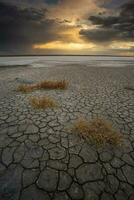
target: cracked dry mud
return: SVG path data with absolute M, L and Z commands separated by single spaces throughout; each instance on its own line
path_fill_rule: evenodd
M 0 200 L 71 200 L 130 200 L 134 200 L 134 92 L 125 90 L 124 87 L 129 84 L 133 84 L 134 69 L 130 67 L 122 68 L 99 68 L 73 65 L 69 66 L 50 68 L 36 68 L 24 67 L 4 69 L 0 69 Z M 76 134 L 72 134 L 69 130 L 74 121 L 81 116 L 89 120 L 98 117 L 102 117 L 112 122 L 113 126 L 123 134 L 124 138 L 124 142 L 122 146 L 116 147 L 108 145 L 104 147 L 97 148 L 94 144 L 87 143 Z M 19 93 L 14 90 L 21 82 L 36 82 L 47 79 L 67 79 L 69 82 L 69 88 L 63 91 L 49 90 L 42 90 L 26 94 Z M 41 96 L 46 95 L 53 97 L 58 101 L 60 106 L 52 109 L 38 110 L 32 108 L 29 103 L 29 97 L 34 96 Z

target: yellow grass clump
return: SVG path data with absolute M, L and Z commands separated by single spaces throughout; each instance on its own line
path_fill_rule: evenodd
M 68 85 L 68 82 L 64 80 L 60 80 L 62 81 L 43 81 L 37 84 L 37 88 L 40 89 L 67 89 Z
M 31 97 L 30 99 L 30 103 L 33 107 L 37 109 L 50 108 L 57 107 L 57 104 L 52 98 L 44 96 L 45 97 Z
M 45 89 L 59 89 L 64 90 L 62 89 L 67 89 L 68 85 L 68 82 L 64 80 L 60 80 L 62 81 L 43 81 L 39 83 L 31 85 L 25 85 L 27 84 L 23 85 L 20 85 L 17 89 L 17 91 L 26 93 L 29 92 L 34 91 L 32 90 Z
M 75 122 L 77 123 L 74 124 L 73 131 L 74 131 L 80 134 L 83 138 L 88 139 L 89 139 L 95 143 L 95 144 L 100 145 L 104 145 L 108 143 L 114 145 L 120 145 L 122 143 L 122 139 L 123 139 L 122 135 L 113 129 L 112 125 L 108 122 L 102 119 L 95 119 L 90 122 L 87 121 L 83 119 L 81 119 Z
M 35 89 L 34 85 L 27 85 L 26 84 L 18 86 L 17 91 L 20 92 L 26 93 L 31 92 Z

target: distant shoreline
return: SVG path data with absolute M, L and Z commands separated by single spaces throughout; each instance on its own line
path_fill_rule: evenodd
M 49 57 L 54 56 L 58 56 L 56 57 L 61 56 L 68 56 L 66 57 L 71 56 L 75 56 L 73 57 L 78 56 L 93 57 L 91 56 L 96 57 L 134 57 L 134 56 L 129 56 L 115 55 L 65 55 L 61 54 L 63 55 L 56 55 L 58 54 L 53 55 L 55 54 L 51 55 L 50 54 L 48 55 L 44 54 L 46 55 L 42 54 L 38 55 L 33 54 L 25 55 L 22 54 L 18 55 L 0 55 L 0 57 L 31 57 L 36 56 L 34 57 L 43 56 L 51 56 Z

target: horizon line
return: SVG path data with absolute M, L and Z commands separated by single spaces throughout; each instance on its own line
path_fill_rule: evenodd
M 131 56 L 127 55 L 109 55 L 105 54 L 107 55 L 103 54 L 102 55 L 98 54 L 94 55 L 95 54 L 91 55 L 93 54 L 86 55 L 88 54 L 2 54 L 4 55 L 0 55 L 0 57 L 19 57 L 28 56 L 26 57 L 31 56 L 101 56 L 105 57 L 103 56 L 108 57 L 134 57 L 134 56 L 130 55 Z

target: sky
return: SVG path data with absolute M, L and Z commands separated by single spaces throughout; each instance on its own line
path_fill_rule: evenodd
M 0 55 L 38 54 L 44 54 L 51 55 L 55 54 L 94 55 L 109 55 L 134 56 L 134 0 L 0 0 Z

